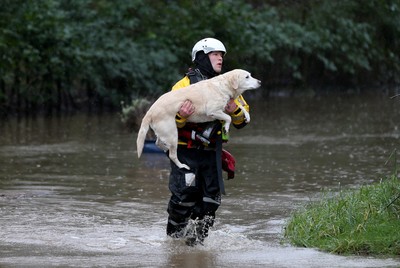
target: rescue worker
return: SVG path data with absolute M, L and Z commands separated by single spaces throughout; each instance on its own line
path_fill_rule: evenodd
M 214 225 L 215 213 L 221 202 L 221 194 L 225 194 L 222 173 L 222 168 L 228 172 L 228 179 L 234 178 L 234 158 L 226 151 L 222 149 L 222 142 L 226 142 L 227 138 L 222 131 L 223 122 L 217 121 L 202 123 L 186 123 L 187 118 L 194 112 L 195 108 L 188 99 L 183 104 L 176 116 L 176 122 L 178 129 L 178 157 L 181 162 L 187 164 L 191 169 L 179 169 L 171 160 L 171 171 L 169 181 L 169 188 L 172 194 L 168 204 L 168 212 L 167 235 L 176 238 L 185 237 L 188 245 L 202 244 L 208 233 L 209 228 Z M 226 53 L 225 45 L 215 38 L 206 38 L 197 42 L 192 49 L 192 60 L 195 68 L 189 70 L 184 77 L 173 86 L 172 90 L 180 89 L 196 82 L 214 77 L 220 74 L 222 70 L 223 58 Z M 232 116 L 232 124 L 237 128 L 242 128 L 247 124 L 243 112 L 236 104 L 241 103 L 248 112 L 249 107 L 243 97 L 239 96 L 236 100 L 230 99 L 225 108 L 225 112 Z M 187 226 L 190 218 L 194 220 L 195 228 L 188 230 Z

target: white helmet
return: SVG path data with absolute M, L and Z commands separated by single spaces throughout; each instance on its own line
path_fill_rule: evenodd
M 197 52 L 202 51 L 204 51 L 205 54 L 207 54 L 213 51 L 222 51 L 225 55 L 226 51 L 225 47 L 222 42 L 214 38 L 204 38 L 196 43 L 193 48 L 192 51 L 192 61 L 194 61 L 196 57 Z

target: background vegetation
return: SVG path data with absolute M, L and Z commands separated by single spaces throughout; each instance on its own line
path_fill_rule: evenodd
M 341 1 L 321 0 L 273 0 L 261 1 L 227 0 L 223 1 L 205 0 L 200 1 L 182 0 L 175 1 L 161 0 L 148 1 L 142 0 L 119 1 L 103 0 L 0 0 L 0 113 L 7 115 L 14 112 L 33 112 L 43 111 L 47 113 L 76 110 L 83 107 L 100 109 L 120 107 L 120 101 L 128 102 L 141 96 L 155 96 L 168 90 L 184 73 L 190 65 L 190 51 L 195 42 L 204 37 L 216 37 L 224 42 L 228 50 L 224 64 L 227 70 L 239 67 L 248 70 L 263 80 L 264 89 L 289 88 L 293 90 L 322 90 L 355 88 L 360 91 L 366 88 L 377 88 L 388 85 L 398 85 L 400 81 L 400 19 L 400 4 L 398 0 Z

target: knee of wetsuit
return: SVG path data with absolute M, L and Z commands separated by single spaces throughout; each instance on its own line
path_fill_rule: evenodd
M 173 202 L 169 202 L 167 211 L 169 215 L 169 219 L 170 218 L 174 221 L 179 223 L 187 221 L 190 216 L 191 212 L 192 212 L 192 208 L 184 206 L 180 206 L 180 205 Z

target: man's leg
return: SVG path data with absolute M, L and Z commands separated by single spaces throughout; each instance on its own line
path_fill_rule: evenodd
M 194 206 L 194 202 L 183 202 L 179 201 L 177 197 L 173 195 L 170 199 L 167 210 L 169 215 L 168 217 L 167 230 L 167 235 L 175 238 L 179 238 L 185 236 L 185 227 L 187 226 L 189 218 Z
M 200 175 L 202 184 L 200 188 L 202 189 L 202 197 L 201 201 L 197 203 L 192 213 L 192 219 L 196 220 L 196 233 L 197 239 L 201 244 L 207 236 L 210 228 L 214 225 L 215 217 L 215 213 L 219 207 L 221 203 L 221 196 L 217 172 L 222 172 L 217 170 L 216 161 L 216 156 L 215 151 L 204 151 L 203 153 L 201 169 Z
M 174 237 L 181 237 L 185 235 L 185 228 L 196 203 L 201 197 L 197 183 L 197 176 L 195 172 L 197 166 L 198 150 L 194 149 L 178 148 L 178 154 L 181 162 L 187 164 L 191 167 L 191 170 L 179 169 L 171 160 L 171 170 L 169 182 L 169 188 L 172 194 L 168 206 L 168 215 L 169 213 L 167 228 L 167 235 Z

